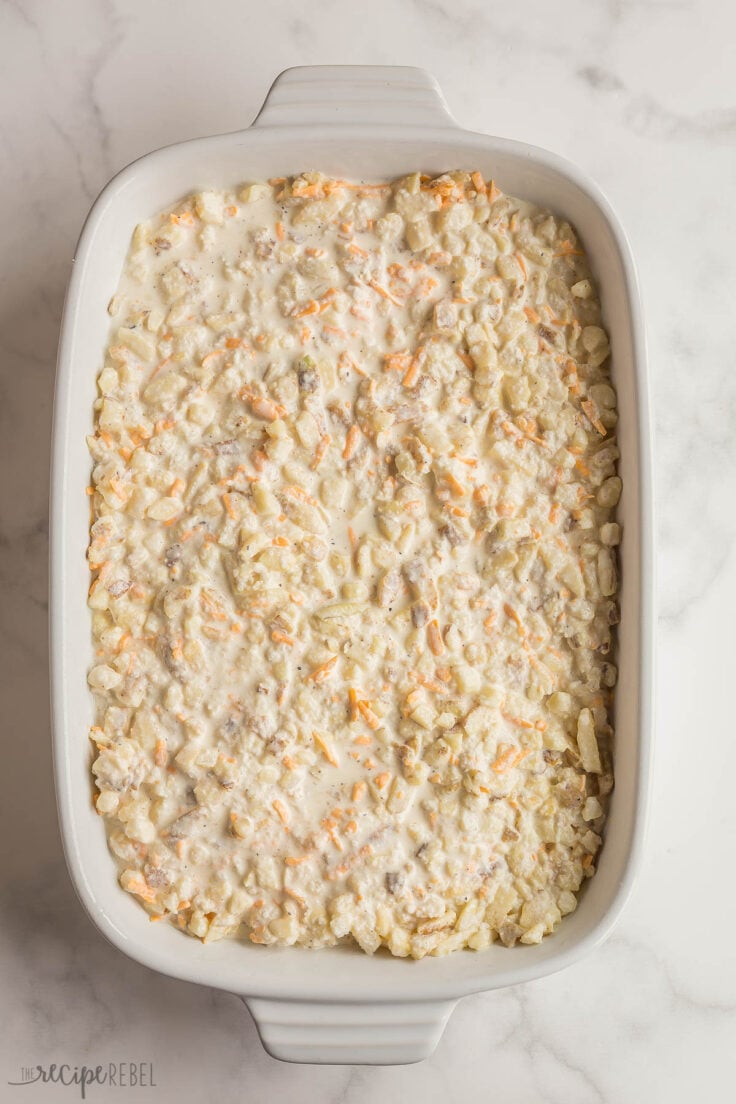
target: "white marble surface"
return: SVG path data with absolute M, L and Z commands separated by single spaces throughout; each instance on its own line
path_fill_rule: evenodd
M 6 1086 L 29 1063 L 153 1060 L 157 1087 L 149 1090 L 90 1089 L 92 1101 L 255 1101 L 378 1104 L 499 1101 L 503 1104 L 625 1104 L 735 1100 L 736 914 L 733 703 L 736 566 L 736 374 L 734 368 L 736 129 L 735 9 L 729 0 L 562 0 L 500 5 L 476 0 L 269 1 L 0 0 L 1 291 L 0 296 L 2 500 L 0 541 L 3 764 L 0 805 L 0 1101 L 78 1099 L 75 1088 Z M 657 755 L 650 836 L 643 875 L 616 933 L 602 949 L 565 973 L 523 988 L 465 1000 L 457 1009 L 434 1058 L 419 1066 L 396 1069 L 288 1067 L 266 1057 L 240 1000 L 151 974 L 105 944 L 77 905 L 61 858 L 51 781 L 46 656 L 47 466 L 57 326 L 74 243 L 86 210 L 106 179 L 132 159 L 163 143 L 246 125 L 255 113 L 273 76 L 286 66 L 314 61 L 422 64 L 438 77 L 452 111 L 463 124 L 544 145 L 577 161 L 603 185 L 630 234 L 640 269 L 647 315 L 656 420 L 659 563 Z

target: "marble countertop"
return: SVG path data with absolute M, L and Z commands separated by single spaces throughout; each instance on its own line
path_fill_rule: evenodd
M 736 156 L 736 9 L 726 0 L 569 0 L 499 5 L 465 0 L 375 0 L 371 3 L 226 0 L 134 3 L 129 0 L 0 0 L 0 39 L 3 45 L 0 106 L 0 278 L 2 503 L 0 529 L 3 769 L 0 787 L 0 1101 L 78 1100 L 78 1089 L 39 1084 L 11 1087 L 25 1065 L 153 1062 L 156 1088 L 90 1088 L 90 1101 L 275 1101 L 279 1104 L 386 1104 L 497 1101 L 501 1104 L 623 1104 L 733 1101 L 736 1039 L 736 915 L 733 705 L 729 706 L 734 656 L 730 620 L 736 612 L 736 376 L 733 359 Z M 238 998 L 154 975 L 107 945 L 83 914 L 67 876 L 59 843 L 51 775 L 47 680 L 47 488 L 54 365 L 59 318 L 75 240 L 89 205 L 107 179 L 132 159 L 161 144 L 244 126 L 253 118 L 274 75 L 286 66 L 321 62 L 422 64 L 437 76 L 454 116 L 464 125 L 546 146 L 577 162 L 603 186 L 631 237 L 643 287 L 653 379 L 659 552 L 658 698 L 655 782 L 646 860 L 638 885 L 615 933 L 602 948 L 562 974 L 519 988 L 466 999 L 458 1006 L 433 1059 L 405 1068 L 323 1068 L 280 1065 L 263 1052 L 248 1014 Z

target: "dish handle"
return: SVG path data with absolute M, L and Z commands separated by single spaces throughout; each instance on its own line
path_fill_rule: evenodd
M 338 65 L 334 66 L 307 66 L 288 68 L 276 78 L 253 125 L 258 127 L 291 126 L 315 124 L 357 124 L 447 126 L 457 126 L 448 109 L 436 80 L 424 69 L 401 66 Z
M 431 1055 L 437 1046 L 456 1001 L 346 1003 L 334 1002 L 276 1000 L 245 997 L 245 1002 L 254 1020 L 264 1047 L 273 1058 L 288 1062 L 349 1065 L 356 1064 L 394 1065 L 417 1062 Z

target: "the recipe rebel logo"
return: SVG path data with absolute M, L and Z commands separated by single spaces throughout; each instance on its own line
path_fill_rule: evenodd
M 152 1062 L 140 1062 L 122 1061 L 90 1066 L 53 1063 L 46 1066 L 39 1064 L 21 1067 L 19 1080 L 7 1080 L 9 1086 L 22 1087 L 34 1084 L 44 1084 L 68 1087 L 77 1087 L 81 1100 L 86 1100 L 88 1089 L 94 1086 L 104 1086 L 123 1089 L 152 1088 L 157 1087 Z

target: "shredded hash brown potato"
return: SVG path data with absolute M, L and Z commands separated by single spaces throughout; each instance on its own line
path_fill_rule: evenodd
M 576 905 L 576 892 L 594 871 L 611 783 L 612 628 L 617 622 L 616 395 L 609 381 L 609 344 L 588 262 L 571 225 L 505 193 L 476 173 L 452 172 L 433 179 L 417 174 L 387 185 L 334 181 L 316 173 L 195 195 L 137 228 L 118 291 L 109 305 L 113 323 L 94 408 L 90 601 L 97 658 L 88 678 L 96 700 L 94 779 L 122 884 L 150 913 L 205 941 L 238 934 L 255 943 L 321 947 L 352 939 L 365 951 L 415 957 L 541 941 Z

